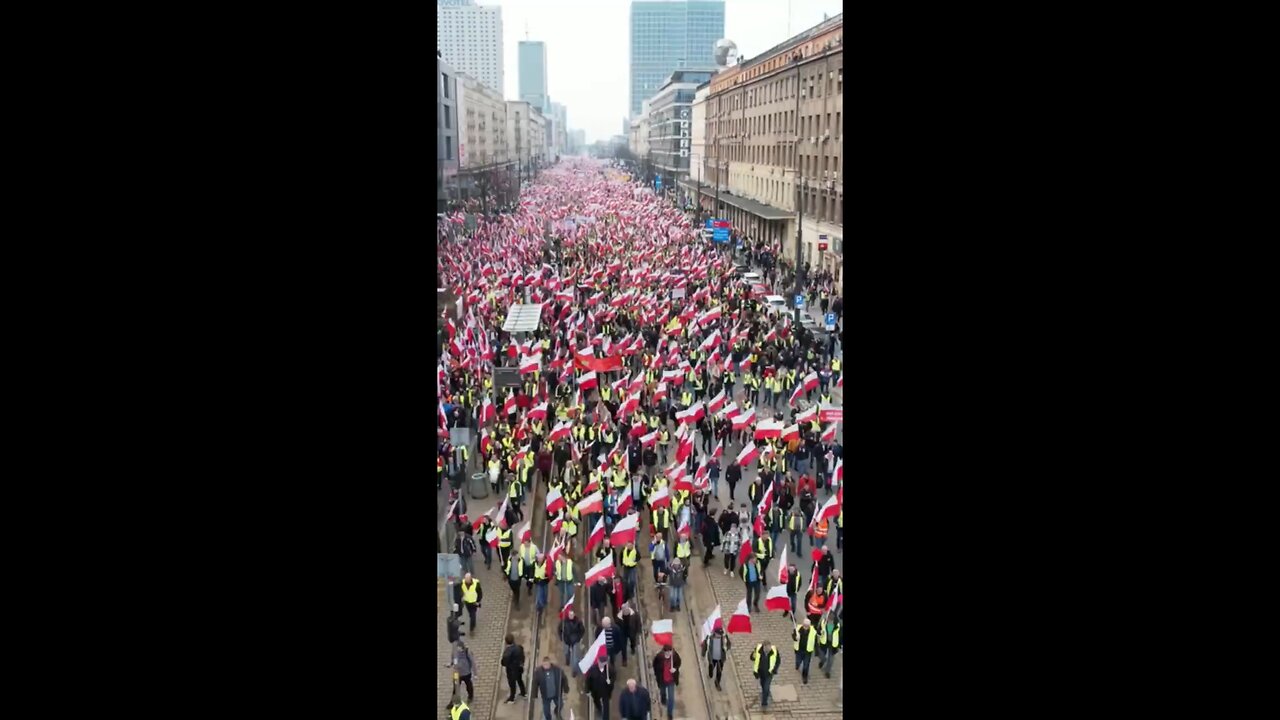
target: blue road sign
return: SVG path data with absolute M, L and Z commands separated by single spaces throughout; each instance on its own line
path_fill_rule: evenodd
M 661 189 L 662 185 L 662 180 L 661 176 L 659 176 L 655 178 L 655 186 L 657 189 Z
M 836 317 L 835 313 L 827 313 L 825 316 L 825 324 L 830 325 L 834 325 L 836 321 Z
M 804 307 L 804 294 L 795 294 L 795 307 L 800 308 Z

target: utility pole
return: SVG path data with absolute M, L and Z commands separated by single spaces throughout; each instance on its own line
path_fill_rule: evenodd
M 800 134 L 800 111 L 801 79 L 800 75 L 801 59 L 798 53 L 793 59 L 796 65 L 795 112 L 795 140 L 793 144 L 794 168 L 796 184 L 797 213 L 797 223 L 795 245 L 795 296 L 800 296 L 803 292 L 801 255 L 802 251 L 803 210 L 804 200 L 802 193 L 802 187 L 803 179 L 800 172 L 800 157 L 799 152 Z M 797 328 L 800 326 L 801 312 L 800 308 L 797 304 L 794 308 L 794 318 Z

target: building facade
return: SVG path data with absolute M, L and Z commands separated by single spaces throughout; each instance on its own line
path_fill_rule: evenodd
M 642 101 L 641 110 L 630 123 L 628 134 L 628 149 L 645 170 L 648 175 L 646 163 L 650 162 L 649 131 L 649 100 Z
M 545 115 L 550 113 L 551 107 L 548 92 L 546 44 L 540 41 L 518 41 L 518 99 L 529 103 Z
M 649 101 L 649 150 L 652 155 L 656 175 L 661 176 L 663 192 L 675 193 L 678 180 L 688 178 L 692 139 L 692 105 L 699 85 L 708 81 L 715 74 L 715 70 L 676 70 Z
M 549 155 L 552 161 L 558 156 L 568 154 L 568 141 L 567 108 L 561 104 L 552 102 L 551 107 L 552 111 L 549 119 L 553 128 L 551 133 L 552 141 L 550 146 Z
M 461 119 L 461 136 L 458 148 L 459 166 L 461 170 L 504 163 L 510 160 L 509 154 L 506 104 L 500 93 L 463 73 L 458 73 L 460 87 L 458 115 Z
M 534 168 L 544 166 L 546 161 L 546 121 L 541 112 L 525 101 L 506 101 L 507 110 L 508 144 L 512 160 L 516 161 L 523 174 Z
M 437 0 L 437 46 L 451 66 L 477 79 L 486 86 L 504 91 L 504 72 L 503 32 L 501 8 L 496 6 L 479 6 L 472 0 Z
M 436 79 L 437 87 L 437 200 L 438 212 L 443 212 L 454 184 L 458 168 L 458 84 L 456 72 L 442 57 L 438 50 L 436 59 L 437 67 Z
M 642 102 L 655 94 L 674 70 L 685 68 L 714 67 L 714 43 L 724 37 L 725 19 L 725 0 L 632 0 L 630 15 L 630 118 L 639 113 Z
M 796 258 L 796 236 L 800 234 L 800 261 L 830 268 L 838 279 L 843 248 L 843 78 L 842 15 L 837 15 L 760 55 L 721 72 L 710 81 L 707 106 L 705 174 L 711 187 L 698 188 L 704 208 L 730 220 L 739 233 L 778 246 L 784 258 Z

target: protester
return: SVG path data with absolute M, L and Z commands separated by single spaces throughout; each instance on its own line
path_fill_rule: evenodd
M 651 710 L 651 704 L 648 691 L 637 683 L 636 679 L 628 679 L 624 690 L 620 698 L 620 713 L 622 720 L 646 720 Z
M 760 703 L 762 707 L 767 707 L 771 698 L 770 691 L 771 681 L 777 672 L 779 655 L 776 647 L 766 640 L 756 646 L 751 655 L 752 669 L 753 675 L 759 680 L 761 688 L 761 699 Z
M 724 664 L 732 645 L 730 637 L 725 631 L 723 625 L 717 625 L 713 631 L 702 642 L 702 653 L 708 660 L 708 678 L 713 679 L 717 690 L 721 690 L 721 680 Z
M 514 635 L 508 634 L 505 639 L 505 645 L 501 659 L 500 664 L 505 670 L 510 693 L 506 703 L 511 704 L 515 702 L 517 686 L 521 697 L 528 697 L 523 676 L 525 657 L 523 646 L 515 643 Z
M 540 668 L 535 669 L 532 680 L 532 696 L 535 700 L 541 694 L 542 698 L 543 720 L 556 720 L 560 715 L 564 694 L 569 691 L 568 680 L 560 668 L 552 664 L 549 657 L 544 657 Z
M 667 720 L 674 720 L 675 689 L 679 682 L 679 669 L 681 665 L 681 659 L 678 653 L 674 652 L 673 646 L 667 643 L 653 659 L 653 676 L 658 687 L 661 700 L 665 705 L 667 712 L 666 716 Z

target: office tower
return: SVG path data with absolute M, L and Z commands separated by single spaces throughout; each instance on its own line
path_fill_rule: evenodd
M 724 36 L 725 18 L 725 0 L 634 0 L 631 4 L 630 33 L 630 117 L 635 117 L 640 111 L 642 101 L 652 96 L 677 69 L 709 69 L 715 67 L 713 54 L 715 42 Z
M 477 5 L 474 0 L 437 0 L 437 46 L 446 61 L 457 70 L 471 76 L 490 88 L 499 92 L 504 92 L 504 61 L 501 7 Z
M 518 41 L 518 99 L 527 102 L 546 114 L 551 111 L 547 85 L 547 60 L 545 43 L 540 41 Z

